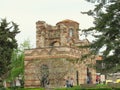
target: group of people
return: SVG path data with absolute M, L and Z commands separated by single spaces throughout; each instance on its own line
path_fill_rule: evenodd
M 66 81 L 66 87 L 73 87 L 73 78 L 69 78 L 69 76 Z

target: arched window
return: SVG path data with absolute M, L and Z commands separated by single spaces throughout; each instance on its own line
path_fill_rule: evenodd
M 72 37 L 73 35 L 73 29 L 71 27 L 69 30 L 69 36 Z

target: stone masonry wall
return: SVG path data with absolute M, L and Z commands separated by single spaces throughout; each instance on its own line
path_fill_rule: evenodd
M 78 34 L 79 27 L 79 23 L 75 22 L 77 21 L 69 20 L 68 19 L 59 22 L 54 26 L 49 25 L 45 22 L 44 21 L 40 21 L 36 22 L 36 48 L 27 50 L 25 50 L 25 58 L 24 62 L 25 70 L 24 76 L 25 82 L 24 86 L 27 87 L 46 87 L 43 85 L 47 85 L 47 84 L 49 80 L 49 86 L 52 87 L 64 87 L 66 79 L 69 77 L 74 79 L 74 85 L 87 83 L 86 82 L 88 69 L 91 74 L 92 79 L 92 83 L 95 83 L 96 81 L 96 71 L 92 67 L 88 67 L 89 64 L 94 64 L 96 63 L 94 59 L 90 58 L 90 57 L 83 61 L 80 60 L 82 55 L 87 53 L 90 52 L 89 49 L 86 49 L 78 48 L 78 46 L 82 46 L 89 43 L 88 39 L 83 41 L 79 40 L 79 32 Z

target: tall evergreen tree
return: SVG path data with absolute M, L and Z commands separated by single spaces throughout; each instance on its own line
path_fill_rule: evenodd
M 86 0 L 86 1 L 94 3 L 100 3 L 104 4 L 108 3 L 112 1 L 115 1 L 113 0 Z
M 6 19 L 2 19 L 0 22 L 0 79 L 3 80 L 7 77 L 11 69 L 11 66 L 10 68 L 12 54 L 14 49 L 17 48 L 17 42 L 15 38 L 15 37 L 19 32 L 18 25 L 13 22 L 7 22 L 7 21 Z
M 89 47 L 91 48 L 92 54 L 99 54 L 101 51 L 101 55 L 103 56 L 104 69 L 108 69 L 106 70 L 110 72 L 115 72 L 120 71 L 120 0 L 109 0 L 109 4 L 99 3 L 101 4 L 96 5 L 96 7 L 93 11 L 91 10 L 87 12 L 88 15 L 93 16 L 95 21 L 94 22 L 94 27 L 92 27 L 86 30 L 83 31 L 87 33 L 89 32 L 91 33 L 93 32 L 98 34 L 93 34 L 93 35 L 96 39 L 93 41 Z M 88 0 L 90 1 L 92 0 Z

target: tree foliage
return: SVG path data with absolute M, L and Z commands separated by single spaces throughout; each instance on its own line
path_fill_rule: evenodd
M 22 51 L 24 51 L 26 49 L 30 49 L 34 46 L 32 46 L 29 39 L 25 40 L 22 44 L 21 42 L 19 49 Z
M 15 49 L 13 52 L 11 62 L 11 66 L 10 64 L 11 68 L 11 71 L 10 71 L 8 79 L 11 80 L 11 81 L 17 79 L 15 78 L 21 76 L 22 79 L 24 72 L 24 55 L 23 51 L 18 50 L 20 49 Z
M 105 65 L 105 69 L 109 70 L 110 72 L 113 71 L 119 71 L 120 69 L 119 64 L 120 66 L 120 0 L 112 0 L 108 3 L 110 4 L 105 4 L 101 3 L 95 6 L 97 7 L 92 11 L 93 10 L 91 10 L 87 12 L 87 14 L 93 17 L 94 17 L 94 24 L 95 26 L 90 28 L 86 30 L 83 31 L 87 33 L 89 33 L 87 32 L 91 33 L 93 32 L 98 34 L 93 34 L 93 35 L 96 39 L 91 43 L 90 47 L 92 51 L 92 54 L 97 54 L 101 53 L 101 54 L 103 57 L 103 61 Z
M 10 68 L 12 54 L 14 49 L 17 48 L 17 42 L 15 38 L 15 37 L 19 32 L 18 25 L 16 23 L 12 22 L 7 22 L 7 21 L 6 19 L 2 19 L 0 22 L 0 77 L 1 79 L 5 79 L 8 75 L 10 70 L 11 70 L 11 66 Z
M 23 81 L 24 78 L 24 50 L 26 49 L 30 49 L 31 48 L 30 41 L 29 40 L 25 40 L 22 44 L 19 45 L 21 46 L 16 49 L 15 48 L 12 54 L 11 63 L 10 65 L 11 69 L 9 74 L 7 80 L 12 82 L 16 80 L 16 78 L 18 78 L 19 77 L 21 82 L 20 82 L 22 86 L 23 84 L 24 79 Z
M 92 3 L 100 3 L 104 4 L 108 3 L 112 1 L 115 1 L 113 0 L 85 0 Z

